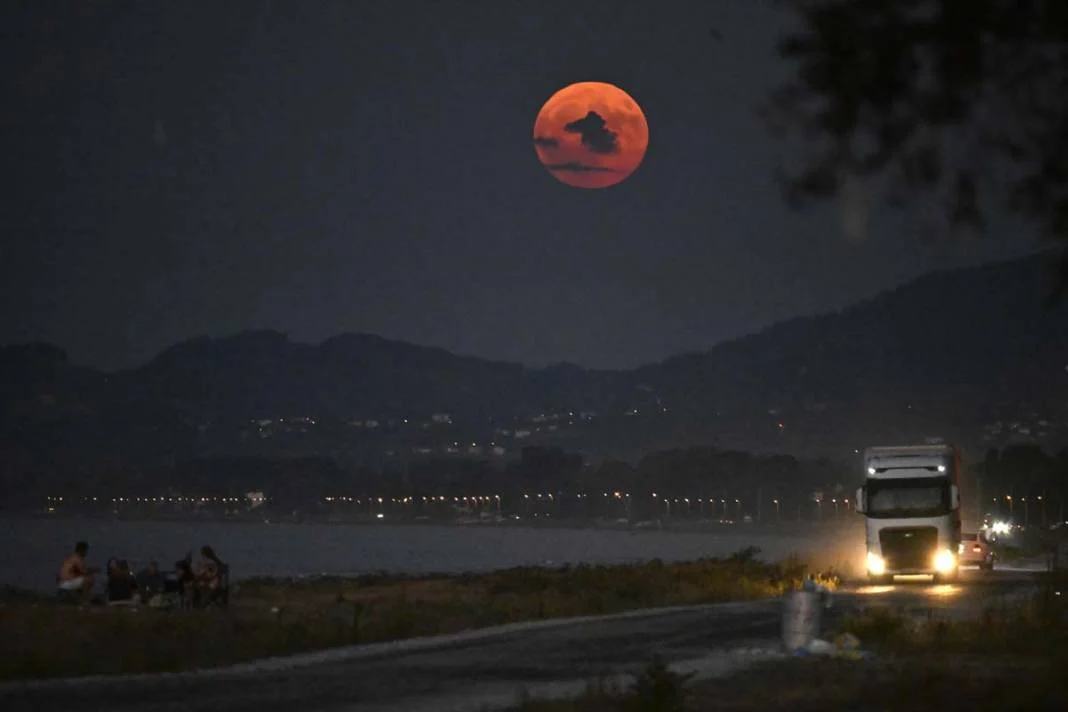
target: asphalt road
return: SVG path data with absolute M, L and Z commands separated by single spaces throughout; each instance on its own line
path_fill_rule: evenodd
M 128 710 L 237 711 L 259 712 L 303 710 L 390 710 L 451 709 L 443 700 L 457 700 L 481 690 L 514 690 L 548 681 L 572 681 L 640 669 L 656 653 L 668 662 L 691 660 L 719 651 L 775 646 L 781 630 L 778 601 L 750 604 L 735 604 L 571 622 L 455 640 L 413 650 L 382 648 L 358 658 L 269 671 L 131 679 L 100 682 L 0 687 L 0 708 L 8 712 L 43 709 L 124 711 Z M 1033 587 L 1033 574 L 1019 571 L 965 572 L 959 584 L 901 583 L 891 586 L 851 586 L 836 594 L 825 624 L 832 628 L 836 618 L 860 606 L 891 605 L 917 610 L 933 608 L 960 613 L 990 601 L 992 597 L 1021 595 Z
M 950 617 L 973 615 L 985 607 L 1021 601 L 1037 593 L 1036 569 L 1032 568 L 1001 568 L 988 572 L 971 569 L 962 570 L 959 582 L 952 584 L 935 584 L 928 579 L 918 578 L 913 581 L 898 579 L 891 585 L 870 585 L 863 583 L 847 586 L 834 598 L 843 610 L 888 606 L 914 613 L 933 612 Z

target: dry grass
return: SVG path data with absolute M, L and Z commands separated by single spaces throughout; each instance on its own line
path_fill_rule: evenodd
M 555 569 L 520 568 L 479 575 L 410 577 L 381 575 L 347 579 L 249 580 L 236 585 L 228 612 L 201 612 L 71 606 L 20 592 L 0 592 L 0 679 L 169 671 L 215 666 L 272 656 L 346 645 L 449 633 L 513 622 L 570 616 L 611 613 L 648 607 L 747 600 L 776 595 L 798 582 L 805 568 L 797 559 L 782 565 L 762 564 L 751 549 L 728 558 L 669 564 L 658 561 L 627 566 L 578 566 Z

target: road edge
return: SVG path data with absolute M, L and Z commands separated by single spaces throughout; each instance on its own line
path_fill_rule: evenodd
M 541 700 L 581 699 L 591 681 L 590 677 L 566 680 L 548 681 L 538 683 L 496 682 L 484 684 L 463 693 L 449 696 L 435 695 L 425 697 L 402 699 L 395 702 L 369 706 L 357 703 L 336 708 L 340 712 L 460 712 L 505 712 L 518 708 L 524 699 Z M 782 651 L 777 640 L 760 640 L 755 647 L 751 646 L 715 650 L 704 656 L 676 661 L 666 665 L 670 671 L 688 677 L 693 682 L 728 677 L 761 663 L 776 662 L 788 659 L 789 655 Z M 600 678 L 602 682 L 621 690 L 626 689 L 637 677 L 636 672 L 618 671 Z

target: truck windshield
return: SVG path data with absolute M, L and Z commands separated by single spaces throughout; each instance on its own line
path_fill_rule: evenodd
M 869 480 L 867 485 L 868 503 L 868 516 L 885 518 L 900 517 L 919 517 L 943 515 L 949 511 L 949 482 L 947 478 L 909 478 L 905 479 Z

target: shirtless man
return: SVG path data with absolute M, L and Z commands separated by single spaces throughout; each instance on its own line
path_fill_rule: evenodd
M 87 593 L 91 591 L 95 582 L 95 574 L 100 570 L 96 567 L 87 566 L 86 559 L 89 548 L 87 542 L 81 541 L 76 543 L 73 554 L 64 560 L 57 576 L 59 590 L 83 593 Z

